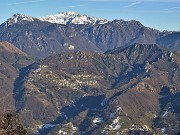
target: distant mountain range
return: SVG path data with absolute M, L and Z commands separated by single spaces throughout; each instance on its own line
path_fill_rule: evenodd
M 36 58 L 44 58 L 51 55 L 66 51 L 73 50 L 82 50 L 96 52 L 106 52 L 107 50 L 111 50 L 118 47 L 131 45 L 135 43 L 146 44 L 154 44 L 156 43 L 170 48 L 174 50 L 179 50 L 180 36 L 180 32 L 169 32 L 167 31 L 161 32 L 157 30 L 143 26 L 140 22 L 134 20 L 130 21 L 119 20 L 109 21 L 103 19 L 99 19 L 91 16 L 85 15 L 81 15 L 77 13 L 73 12 L 62 12 L 55 15 L 51 15 L 46 17 L 36 18 L 20 14 L 16 14 L 14 15 L 4 23 L 0 27 L 0 41 L 7 41 L 13 44 L 17 47 L 25 52 L 29 55 Z
M 60 12 L 59 14 L 51 15 L 44 17 L 40 17 L 39 19 L 43 21 L 46 21 L 52 23 L 62 24 L 66 25 L 73 24 L 94 24 L 92 25 L 99 24 L 104 24 L 108 22 L 106 19 L 97 18 L 92 16 L 84 15 L 79 14 L 75 12 Z
M 5 41 L 0 43 L 0 106 L 0 114 L 8 110 L 12 110 L 16 112 L 22 121 L 24 126 L 30 134 L 37 135 L 60 135 L 64 134 L 93 135 L 108 135 L 112 134 L 135 135 L 150 135 L 154 134 L 161 135 L 176 135 L 180 133 L 180 64 L 180 32 L 159 31 L 154 29 L 143 26 L 140 22 L 133 20 L 129 21 L 119 20 L 109 21 L 86 15 L 81 15 L 74 12 L 63 12 L 58 14 L 45 17 L 37 18 L 20 14 L 15 14 L 0 26 L 0 41 Z
M 92 16 L 84 15 L 79 14 L 75 12 L 61 12 L 59 13 L 54 15 L 50 15 L 45 17 L 41 17 L 37 18 L 22 14 L 15 14 L 10 18 L 6 22 L 8 26 L 13 24 L 16 23 L 21 23 L 23 21 L 27 21 L 31 22 L 37 20 L 45 21 L 47 22 L 61 24 L 67 25 L 72 24 L 94 24 L 92 25 L 99 24 L 104 24 L 108 22 L 106 19 L 97 18 Z

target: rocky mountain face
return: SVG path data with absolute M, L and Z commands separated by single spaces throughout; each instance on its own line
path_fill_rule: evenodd
M 26 54 L 17 48 L 13 45 L 7 42 L 0 42 L 0 93 L 1 97 L 0 106 L 1 107 L 0 112 L 1 113 L 7 110 L 15 110 L 14 93 L 13 88 L 14 90 L 14 82 L 15 80 L 18 76 L 19 71 L 21 68 L 26 66 L 33 62 L 33 60 L 29 58 Z
M 0 41 L 7 41 L 13 44 L 20 49 L 32 57 L 39 58 L 44 58 L 53 54 L 75 50 L 85 51 L 100 52 L 105 52 L 114 49 L 118 47 L 127 46 L 131 45 L 135 43 L 146 44 L 153 44 L 157 43 L 164 46 L 169 47 L 174 50 L 179 50 L 179 46 L 180 32 L 169 32 L 167 31 L 161 32 L 157 30 L 145 27 L 139 22 L 134 20 L 130 21 L 119 20 L 109 21 L 103 19 L 99 19 L 91 16 L 85 15 L 81 15 L 77 13 L 73 12 L 63 12 L 58 14 L 40 18 L 36 18 L 20 14 L 16 14 L 0 26 Z
M 165 46 L 174 50 L 180 50 L 180 32 L 169 32 L 165 31 L 161 33 L 160 36 L 156 41 L 157 43 Z
M 115 134 L 119 133 L 126 134 L 133 134 L 137 133 L 146 134 L 150 134 L 154 133 L 159 134 L 175 134 L 179 132 L 179 107 L 180 98 L 179 97 L 180 87 L 179 83 L 180 75 L 180 65 L 179 54 L 155 44 L 135 44 L 128 47 L 115 49 L 104 54 L 80 51 L 63 53 L 49 57 L 39 62 L 37 62 L 27 67 L 20 73 L 15 90 L 15 97 L 16 108 L 24 122 L 24 124 L 28 130 L 35 133 L 43 134 Z M 171 119 L 174 121 L 170 123 Z
M 80 35 L 80 34 L 70 27 L 63 25 L 53 24 L 48 22 L 44 22 L 37 20 L 32 22 L 30 21 L 23 20 L 23 23 L 17 23 L 13 25 L 6 27 L 6 25 L 2 26 L 2 30 L 0 33 L 0 40 L 3 41 L 8 41 L 12 43 L 17 47 L 28 54 L 29 55 L 36 58 L 42 58 L 58 53 L 65 51 L 80 50 L 84 51 L 88 51 L 101 52 L 101 50 L 97 47 L 94 44 L 84 37 Z
M 160 32 L 160 31 L 148 28 L 144 26 L 139 22 L 134 20 L 130 21 L 118 20 L 114 20 L 114 21 L 107 23 L 103 25 L 90 25 L 92 26 L 86 25 L 73 25 L 73 27 L 102 50 L 104 51 L 111 50 L 118 47 L 127 46 L 131 45 L 135 43 L 148 44 L 152 44 L 156 43 L 156 38 L 159 36 Z

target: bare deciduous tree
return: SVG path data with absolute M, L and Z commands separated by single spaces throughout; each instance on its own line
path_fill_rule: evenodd
M 16 114 L 13 112 L 7 112 L 0 116 L 0 135 L 28 135 L 27 131 L 24 128 Z

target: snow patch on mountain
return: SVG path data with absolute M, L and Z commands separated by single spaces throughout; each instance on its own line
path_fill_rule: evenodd
M 27 21 L 31 22 L 34 21 L 35 17 L 34 19 L 33 17 L 21 14 L 14 14 L 13 16 L 6 21 L 6 24 L 9 26 L 15 23 L 18 23 L 23 21 Z
M 94 124 L 105 122 L 104 121 L 102 117 L 96 117 L 98 118 L 94 118 L 93 121 Z
M 75 12 L 60 12 L 59 14 L 51 15 L 44 17 L 42 17 L 38 18 L 42 21 L 47 21 L 53 23 L 68 25 L 69 24 L 94 24 L 92 25 L 97 24 L 104 24 L 108 22 L 108 21 L 104 19 L 98 18 L 92 16 L 84 15 L 79 14 Z

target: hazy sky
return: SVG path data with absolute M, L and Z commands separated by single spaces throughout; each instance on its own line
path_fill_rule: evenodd
M 118 19 L 131 20 L 136 20 L 140 21 L 143 25 L 161 30 L 169 30 L 169 31 L 173 30 L 180 31 L 180 0 L 0 0 L 0 24 L 4 22 L 14 14 L 17 13 L 25 14 L 36 17 L 44 16 L 58 13 L 64 11 L 74 11 L 82 14 L 86 14 L 110 20 Z

